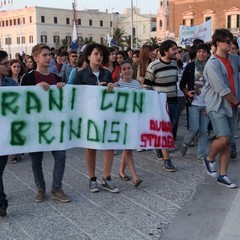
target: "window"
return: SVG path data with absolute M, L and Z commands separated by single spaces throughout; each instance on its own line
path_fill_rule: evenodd
M 231 15 L 228 15 L 227 18 L 227 28 L 231 28 Z
M 45 23 L 45 16 L 41 16 L 41 23 Z
M 5 22 L 3 20 L 2 22 L 2 26 L 4 27 L 5 26 Z
M 100 37 L 100 43 L 103 44 L 104 44 L 104 38 L 102 37 Z
M 236 26 L 238 29 L 240 26 L 240 15 L 237 15 Z
M 236 7 L 231 7 L 230 9 L 226 10 L 226 27 L 231 30 L 231 31 L 235 36 L 235 34 L 238 35 L 238 29 L 240 26 L 240 8 Z
M 11 38 L 9 37 L 7 38 L 5 38 L 5 45 L 8 45 L 12 44 Z
M 70 18 L 66 18 L 66 24 L 69 25 L 70 23 Z
M 29 43 L 33 43 L 33 36 L 31 34 L 29 37 Z
M 103 20 L 100 20 L 100 25 L 102 28 L 103 24 Z
M 8 20 L 6 20 L 6 26 L 8 26 Z
M 41 35 L 41 43 L 42 43 L 46 44 L 47 42 L 47 35 Z
M 194 22 L 194 13 L 190 11 L 185 11 L 183 14 L 183 25 L 188 26 L 193 26 Z
M 57 17 L 54 17 L 54 24 L 57 24 L 58 22 L 58 21 Z
M 32 16 L 29 16 L 29 22 L 32 23 Z
M 113 26 L 113 22 L 111 20 L 110 22 L 110 28 L 114 27 Z
M 90 18 L 89 22 L 89 26 L 92 26 L 92 20 Z
M 12 26 L 12 20 L 10 20 L 10 26 Z
M 21 23 L 20 18 L 17 19 L 17 24 L 20 25 Z
M 205 17 L 205 22 L 211 19 L 211 17 L 209 16 L 207 17 Z
M 160 20 L 159 23 L 159 28 L 162 29 L 163 23 L 162 25 L 162 20 Z
M 79 26 L 80 24 L 81 26 L 81 19 L 79 19 L 77 21 Z
M 14 25 L 16 25 L 16 19 L 14 19 Z
M 71 36 L 66 36 L 66 39 L 69 45 L 71 42 Z
M 25 17 L 23 17 L 23 19 L 22 23 L 25 24 Z
M 58 35 L 54 35 L 53 38 L 53 42 L 55 43 L 59 43 L 60 41 L 60 37 Z
M 17 44 L 20 44 L 20 37 L 17 37 Z
M 25 44 L 25 36 L 22 36 L 22 44 Z

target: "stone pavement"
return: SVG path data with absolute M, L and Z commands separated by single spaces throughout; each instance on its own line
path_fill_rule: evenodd
M 185 239 L 224 240 L 235 240 L 240 239 L 239 230 L 236 224 L 238 213 L 240 209 L 239 205 L 240 195 L 237 190 L 228 189 L 216 184 L 216 180 L 208 176 L 202 164 L 196 162 L 196 147 L 191 147 L 185 158 L 180 157 L 177 151 L 172 154 L 172 159 L 178 170 L 174 173 L 168 173 L 162 169 L 163 163 L 155 158 L 153 151 L 138 152 L 134 151 L 134 158 L 138 173 L 144 181 L 137 189 L 129 182 L 123 182 L 118 177 L 118 170 L 120 162 L 120 154 L 116 155 L 112 170 L 113 183 L 122 191 L 118 194 L 113 194 L 103 190 L 98 193 L 90 193 L 88 189 L 88 179 L 84 156 L 84 149 L 76 148 L 67 151 L 67 158 L 63 186 L 64 191 L 73 198 L 71 203 L 60 203 L 52 200 L 50 196 L 53 164 L 51 153 L 45 153 L 43 164 L 47 190 L 47 200 L 42 203 L 36 203 L 32 200 L 36 193 L 31 168 L 31 162 L 27 154 L 21 162 L 14 165 L 9 163 L 4 174 L 5 188 L 9 201 L 8 216 L 0 219 L 0 239 L 33 240 L 115 240 L 119 239 L 150 240 L 164 239 L 179 240 Z M 231 162 L 230 176 L 240 185 L 239 174 L 239 160 Z M 100 179 L 102 171 L 102 155 L 100 151 L 97 156 L 97 166 L 96 175 Z M 178 145 L 186 130 L 186 127 L 180 127 Z

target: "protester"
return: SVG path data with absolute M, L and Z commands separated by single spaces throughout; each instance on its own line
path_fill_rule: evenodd
M 187 98 L 191 100 L 189 107 L 189 129 L 184 137 L 183 142 L 180 149 L 180 155 L 185 156 L 188 148 L 196 134 L 199 132 L 198 145 L 197 159 L 199 162 L 203 162 L 203 158 L 206 156 L 206 152 L 208 140 L 208 125 L 209 121 L 206 110 L 204 98 L 205 93 L 204 89 L 205 79 L 203 76 L 203 71 L 209 55 L 210 51 L 207 44 L 201 43 L 197 47 L 196 59 L 187 65 L 183 73 L 182 79 L 180 84 L 180 88 L 184 93 Z
M 33 56 L 29 56 L 28 60 L 27 61 L 27 67 L 26 72 L 29 72 L 33 70 L 36 70 L 37 66 L 37 65 L 34 59 L 33 60 Z
M 162 42 L 160 46 L 160 51 L 161 57 L 153 62 L 151 62 L 147 68 L 144 83 L 144 89 L 154 90 L 159 92 L 166 93 L 167 97 L 167 101 L 171 123 L 172 130 L 176 124 L 177 118 L 177 87 L 178 69 L 177 64 L 175 60 L 177 52 L 177 43 L 171 40 L 167 40 Z M 163 168 L 167 171 L 172 172 L 176 170 L 174 166 L 171 161 L 169 153 L 169 149 L 164 149 L 160 150 L 156 150 L 158 159 L 161 154 L 157 154 L 161 151 L 163 156 L 164 164 Z
M 135 167 L 133 159 L 132 150 L 126 149 L 128 150 L 123 150 L 120 167 L 119 170 L 119 176 L 121 180 L 127 181 L 131 179 L 125 174 L 125 170 L 126 166 L 127 166 L 131 175 L 134 186 L 137 187 L 142 183 L 142 179 L 141 179 L 137 176 Z M 137 80 L 132 79 L 133 69 L 131 62 L 127 61 L 123 61 L 120 66 L 120 69 L 122 77 L 116 84 L 117 87 L 124 88 L 134 89 L 141 90 L 142 88 L 140 84 Z
M 68 82 L 68 84 L 85 85 L 107 86 L 107 91 L 111 91 L 114 86 L 112 82 L 111 74 L 108 70 L 101 67 L 102 64 L 107 62 L 109 54 L 108 50 L 105 46 L 95 43 L 91 43 L 93 44 L 88 44 L 84 50 L 85 60 L 88 64 L 85 68 L 78 72 L 77 77 L 73 80 Z M 101 184 L 102 188 L 110 192 L 114 193 L 118 193 L 119 189 L 112 184 L 111 174 L 110 174 L 114 156 L 114 150 L 103 150 L 103 176 L 101 180 Z M 92 149 L 86 148 L 86 163 L 88 171 L 89 177 L 89 189 L 92 193 L 99 192 L 100 190 L 97 184 L 97 178 L 95 174 L 96 160 L 96 149 Z
M 32 51 L 32 55 L 37 64 L 37 69 L 28 73 L 24 75 L 21 81 L 21 86 L 29 86 L 34 85 L 41 86 L 45 91 L 49 90 L 50 85 L 57 85 L 58 88 L 63 87 L 64 83 L 62 81 L 61 77 L 54 73 L 50 73 L 48 68 L 50 61 L 50 55 L 49 57 L 50 50 L 48 46 L 44 44 L 38 44 L 33 47 Z M 65 166 L 66 152 L 65 150 L 60 150 L 56 151 L 51 151 L 54 158 L 54 163 L 53 178 L 51 195 L 52 199 L 54 199 L 64 203 L 70 202 L 71 198 L 63 192 L 62 187 L 62 181 L 64 173 Z M 46 189 L 44 177 L 43 173 L 42 164 L 43 156 L 44 152 L 34 152 L 29 154 L 32 160 L 32 169 L 34 177 L 34 180 L 38 190 L 35 198 L 35 202 L 41 202 L 45 200 Z
M 69 62 L 63 63 L 63 57 L 62 60 L 63 65 L 61 69 L 60 76 L 62 76 L 62 81 L 66 83 L 68 82 L 70 74 L 73 68 L 76 67 L 77 61 L 77 52 L 75 51 L 70 51 L 69 56 Z
M 14 80 L 8 77 L 7 76 L 9 72 L 9 63 L 8 56 L 7 52 L 0 50 L 0 85 L 1 87 L 8 86 L 18 86 L 17 82 Z M 6 155 L 4 156 L 0 156 L 0 217 L 5 217 L 7 214 L 8 200 L 6 199 L 6 195 L 4 191 L 3 178 L 3 173 L 8 160 L 8 156 Z M 5 136 L 0 136 L 3 137 Z
M 80 53 L 78 56 L 77 63 L 76 67 L 73 68 L 69 76 L 69 80 L 70 82 L 75 81 L 75 77 L 76 78 L 79 71 L 83 69 L 87 66 L 87 64 L 84 57 L 83 53 Z
M 239 96 L 240 92 L 239 85 L 239 78 L 238 74 L 240 70 L 240 56 L 227 53 L 231 50 L 231 47 L 233 37 L 232 33 L 226 29 L 217 29 L 212 36 L 212 43 L 216 48 L 216 52 L 212 54 L 205 66 L 204 72 L 204 76 L 206 80 L 206 92 L 205 96 L 206 108 L 213 127 L 214 132 L 216 135 L 216 139 L 212 142 L 209 153 L 204 159 L 204 164 L 209 175 L 213 177 L 218 177 L 216 182 L 230 188 L 235 188 L 238 186 L 231 181 L 227 174 L 231 150 L 231 146 L 230 142 L 236 131 L 237 121 L 237 112 L 240 107 Z M 220 162 L 219 169 L 219 176 L 216 171 L 215 159 L 218 154 Z
M 111 72 L 111 73 L 113 81 L 113 83 L 117 82 L 119 80 L 120 76 L 120 71 L 119 66 L 116 61 L 116 52 L 114 48 L 110 47 L 108 48 L 109 50 L 109 59 L 107 63 L 102 66 L 107 69 Z
M 140 50 L 139 57 L 140 66 L 138 76 L 140 78 L 136 79 L 143 85 L 146 72 L 146 70 L 148 66 L 152 60 L 154 54 L 154 50 L 152 45 L 150 45 L 146 44 L 142 46 Z
M 9 77 L 13 79 L 19 84 L 22 76 L 26 71 L 25 67 L 23 65 L 19 60 L 15 59 L 14 59 L 10 61 L 10 67 L 8 77 Z M 24 154 L 11 154 L 13 155 L 9 155 L 9 161 L 13 164 L 15 164 L 22 160 L 22 158 Z

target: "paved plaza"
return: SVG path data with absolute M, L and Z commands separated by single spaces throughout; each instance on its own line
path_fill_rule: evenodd
M 76 148 L 67 151 L 67 158 L 63 186 L 64 191 L 73 198 L 71 203 L 60 203 L 52 200 L 50 196 L 53 164 L 53 159 L 50 153 L 45 153 L 43 164 L 47 190 L 47 197 L 44 203 L 35 203 L 33 199 L 37 191 L 34 184 L 29 155 L 25 155 L 24 159 L 16 164 L 9 163 L 4 174 L 5 188 L 9 201 L 8 216 L 0 219 L 0 239 L 19 240 L 123 240 L 155 240 L 159 239 L 170 240 L 197 239 L 212 240 L 235 240 L 240 239 L 240 231 L 236 226 L 240 209 L 238 206 L 240 197 L 237 189 L 228 189 L 217 184 L 215 179 L 208 177 L 202 163 L 196 162 L 196 144 L 190 148 L 185 158 L 179 156 L 178 151 L 172 152 L 172 160 L 177 169 L 175 173 L 166 172 L 162 167 L 164 163 L 157 159 L 152 151 L 138 152 L 134 151 L 134 158 L 138 174 L 143 179 L 143 183 L 136 189 L 131 182 L 124 182 L 118 178 L 118 171 L 120 163 L 121 150 L 115 157 L 112 172 L 113 182 L 120 188 L 120 193 L 114 194 L 102 190 L 98 193 L 91 193 L 88 189 L 88 179 L 84 155 L 84 149 Z M 231 161 L 229 174 L 236 183 L 240 186 L 240 179 L 239 175 L 240 165 L 239 141 L 237 138 L 238 152 L 238 160 Z M 177 141 L 179 145 L 186 131 L 184 124 L 186 117 L 183 113 Z M 99 150 L 97 157 L 97 167 L 96 174 L 99 180 L 102 173 L 102 154 Z

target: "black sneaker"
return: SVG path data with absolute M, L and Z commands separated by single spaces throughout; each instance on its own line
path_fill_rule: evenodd
M 7 206 L 3 204 L 1 204 L 0 207 L 0 217 L 5 217 L 7 215 L 7 211 L 5 210 L 7 210 Z
M 232 150 L 231 153 L 230 158 L 232 159 L 236 159 L 237 158 L 237 154 L 236 150 Z
M 238 186 L 234 183 L 232 183 L 228 176 L 224 175 L 226 176 L 219 176 L 217 180 L 217 183 L 221 185 L 225 186 L 229 188 L 235 188 Z
M 203 162 L 208 174 L 213 177 L 217 177 L 217 173 L 215 169 L 215 161 L 211 161 L 207 160 L 207 157 L 204 157 L 203 160 Z
M 99 192 L 100 190 L 98 187 L 96 179 L 95 181 L 92 181 L 90 178 L 89 183 L 89 190 L 93 193 Z
M 167 171 L 170 172 L 174 172 L 176 169 L 173 165 L 171 161 L 171 159 L 166 159 L 168 160 L 164 160 L 164 164 L 163 168 Z
M 111 177 L 110 176 L 106 178 L 102 178 L 101 184 L 102 188 L 110 192 L 114 193 L 118 193 L 119 191 L 119 189 L 115 186 L 114 185 L 111 180 Z
M 163 160 L 163 155 L 161 149 L 155 149 L 153 150 L 156 156 L 159 160 Z
M 179 152 L 181 156 L 185 156 L 188 148 L 186 145 L 182 145 L 180 148 Z

